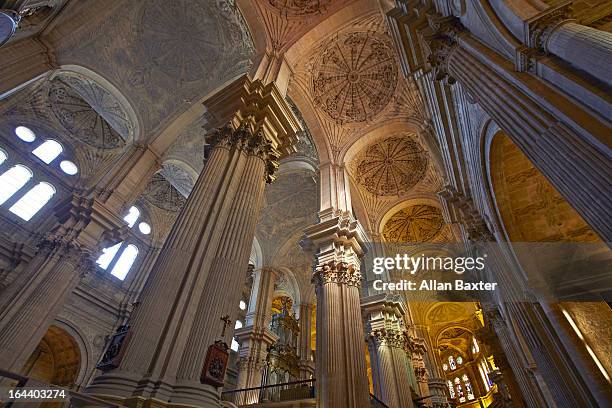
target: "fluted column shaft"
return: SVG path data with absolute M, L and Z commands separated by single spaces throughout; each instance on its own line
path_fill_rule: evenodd
M 299 347 L 298 352 L 300 359 L 300 377 L 303 379 L 309 379 L 313 372 L 314 365 L 312 359 L 311 339 L 313 304 L 302 303 L 299 307 L 299 326 L 300 330 L 299 337 Z
M 378 392 L 378 397 L 390 408 L 408 408 L 413 407 L 411 391 L 411 386 L 414 382 L 411 377 L 408 371 L 412 365 L 405 350 L 406 346 L 406 339 L 403 334 L 394 330 L 372 332 L 369 338 L 369 346 L 373 373 L 374 387 Z
M 95 199 L 75 195 L 54 207 L 58 223 L 52 230 L 44 234 L 38 246 L 38 251 L 32 260 L 20 270 L 18 276 L 0 295 L 0 367 L 15 372 L 19 372 L 44 335 L 64 304 L 68 296 L 83 276 L 93 268 L 90 256 L 96 249 L 103 237 L 118 239 L 117 235 L 107 229 L 120 224 L 121 220 L 107 210 Z
M 267 348 L 277 340 L 277 336 L 268 329 L 271 316 L 271 307 L 276 275 L 272 269 L 261 269 L 255 272 L 254 286 L 246 319 L 246 326 L 235 331 L 235 336 L 241 345 L 239 351 L 239 371 L 237 385 L 237 389 L 257 387 L 262 386 L 263 370 L 266 362 Z M 238 404 L 251 404 L 259 401 L 259 390 L 243 393 L 238 396 L 241 400 L 235 402 Z
M 474 55 L 473 49 L 479 46 L 472 38 L 461 37 L 458 44 L 446 50 L 446 68 L 450 76 L 459 82 L 480 105 L 508 135 L 533 163 L 605 241 L 612 241 L 612 226 L 609 222 L 609 215 L 612 211 L 612 205 L 607 198 L 612 187 L 612 169 L 609 164 L 611 155 L 610 150 L 595 138 L 604 139 L 609 136 L 609 130 L 602 124 L 591 120 L 592 134 L 585 135 L 584 131 L 577 131 L 566 122 L 559 119 L 541 105 L 528 94 L 528 82 L 513 84 Z
M 360 309 L 360 292 L 361 274 L 352 264 L 331 262 L 317 268 L 313 278 L 317 299 L 317 341 L 316 356 L 317 406 L 321 408 L 369 408 L 368 383 L 366 374 L 363 324 Z
M 209 139 L 214 147 L 205 168 L 177 219 L 155 263 L 141 297 L 141 302 L 130 322 L 132 337 L 125 349 L 125 355 L 119 367 L 96 378 L 88 389 L 89 393 L 113 395 L 124 398 L 140 396 L 179 403 L 213 407 L 219 407 L 218 392 L 211 386 L 200 384 L 199 379 L 209 345 L 220 337 L 222 325 L 221 316 L 227 314 L 234 317 L 242 288 L 243 271 L 248 261 L 258 215 L 262 205 L 265 182 L 273 165 L 268 161 L 277 159 L 264 136 L 254 131 L 251 124 L 245 122 L 236 130 L 229 125 L 214 132 Z M 232 332 L 228 331 L 224 340 L 229 344 Z
M 556 27 L 548 36 L 544 49 L 548 52 L 557 56 L 578 68 L 588 73 L 610 86 L 612 86 L 612 73 L 609 66 L 609 62 L 612 57 L 612 33 L 599 30 L 572 22 L 567 22 Z
M 55 244 L 47 242 L 39 251 L 22 272 L 23 279 L 18 279 L 3 295 L 3 300 L 9 300 L 0 313 L 0 367 L 9 371 L 20 372 L 24 365 L 59 312 L 66 299 L 80 280 L 82 273 L 91 267 L 78 249 L 66 244 Z M 13 288 L 20 289 L 10 297 Z

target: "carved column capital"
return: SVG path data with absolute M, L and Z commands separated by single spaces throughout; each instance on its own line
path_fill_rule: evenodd
M 435 80 L 441 80 L 446 79 L 451 84 L 455 82 L 454 78 L 448 76 L 448 61 L 449 57 L 458 46 L 457 39 L 465 31 L 459 20 L 453 16 L 444 17 L 438 14 L 429 14 L 428 18 L 429 32 L 424 34 L 423 37 L 429 50 L 429 54 L 427 60 L 433 71 Z
M 525 33 L 524 44 L 531 49 L 544 53 L 548 52 L 547 47 L 548 40 L 552 32 L 561 25 L 567 22 L 573 21 L 572 17 L 572 1 L 565 1 L 538 14 L 525 22 Z
M 218 147 L 228 149 L 239 149 L 244 150 L 247 154 L 259 157 L 266 163 L 266 182 L 270 183 L 275 179 L 274 175 L 279 166 L 280 153 L 274 147 L 273 143 L 265 137 L 265 133 L 262 128 L 255 130 L 249 120 L 245 120 L 235 129 L 229 123 L 210 132 L 206 139 L 208 143 L 205 149 L 205 156 L 208 156 L 212 148 Z
M 331 283 L 341 284 L 349 286 L 354 286 L 361 287 L 361 273 L 351 264 L 344 262 L 338 262 L 332 261 L 328 263 L 317 267 L 312 277 L 312 283 L 319 287 Z
M 406 348 L 406 343 L 407 339 L 403 331 L 392 329 L 376 329 L 369 333 L 370 338 L 377 347 L 384 346 L 392 347 L 405 350 Z

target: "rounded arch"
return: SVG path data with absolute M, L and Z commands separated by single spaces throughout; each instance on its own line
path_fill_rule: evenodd
M 22 369 L 22 373 L 27 376 L 51 384 L 71 388 L 76 388 L 84 381 L 87 370 L 87 363 L 90 357 L 86 346 L 79 333 L 64 322 L 56 321 L 47 330 L 40 342 Z
M 278 273 L 273 296 L 275 298 L 279 296 L 289 296 L 293 301 L 293 307 L 295 314 L 299 313 L 299 305 L 302 303 L 301 294 L 298 282 L 293 273 L 288 267 L 280 267 L 277 269 Z
M 59 78 L 68 80 L 75 91 L 122 136 L 127 145 L 140 142 L 143 138 L 141 125 L 142 121 L 132 104 L 124 94 L 108 80 L 99 74 L 84 66 L 67 64 L 62 66 L 50 75 L 49 80 Z
M 442 209 L 439 201 L 437 197 L 433 194 L 427 195 L 422 194 L 418 196 L 406 199 L 396 203 L 391 203 L 388 207 L 384 209 L 383 214 L 379 221 L 377 225 L 377 230 L 382 236 L 384 227 L 391 217 L 400 211 L 406 208 L 416 205 L 427 205 L 435 207 L 441 211 Z
M 260 244 L 257 238 L 258 237 L 254 237 L 250 254 L 249 263 L 253 265 L 255 270 L 261 269 L 263 262 L 263 252 Z

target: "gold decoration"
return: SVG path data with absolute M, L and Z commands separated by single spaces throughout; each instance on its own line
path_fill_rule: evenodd
M 429 241 L 438 234 L 444 224 L 441 212 L 438 208 L 427 205 L 416 205 L 401 210 L 396 213 L 388 220 L 383 229 L 383 236 L 387 242 L 399 242 L 404 243 L 425 242 Z

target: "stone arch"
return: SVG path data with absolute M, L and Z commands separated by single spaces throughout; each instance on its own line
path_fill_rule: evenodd
M 279 272 L 275 284 L 273 298 L 281 296 L 289 296 L 293 301 L 293 309 L 297 314 L 299 311 L 299 306 L 302 300 L 301 297 L 300 288 L 296 279 L 292 271 L 286 267 L 281 267 L 276 270 Z
M 125 95 L 121 92 L 109 81 L 102 76 L 91 70 L 82 66 L 76 65 L 64 65 L 58 70 L 52 73 L 49 80 L 58 79 L 63 79 L 67 80 L 74 90 L 105 120 L 122 136 L 124 141 L 129 144 L 142 141 L 141 126 L 141 121 L 132 105 Z
M 73 335 L 59 325 L 54 324 L 50 326 L 38 345 L 22 369 L 22 373 L 27 376 L 47 383 L 74 389 L 78 384 L 79 380 L 83 381 L 84 375 L 84 367 L 86 367 L 88 354 L 83 352 L 82 348 Z

